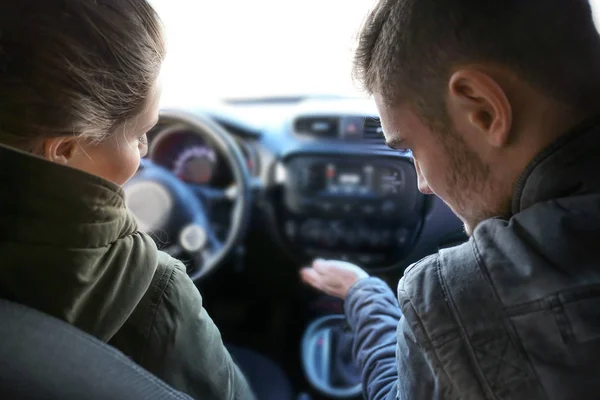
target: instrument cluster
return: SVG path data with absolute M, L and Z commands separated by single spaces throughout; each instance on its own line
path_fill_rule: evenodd
M 150 144 L 149 152 L 147 157 L 156 164 L 161 166 L 171 171 L 184 182 L 197 185 L 208 185 L 218 187 L 226 187 L 233 182 L 233 177 L 228 166 L 216 149 L 208 140 L 195 132 L 181 127 L 159 128 L 149 136 Z M 258 162 L 257 155 L 252 146 L 240 138 L 234 137 L 238 144 L 246 161 L 246 165 L 251 176 L 258 176 Z

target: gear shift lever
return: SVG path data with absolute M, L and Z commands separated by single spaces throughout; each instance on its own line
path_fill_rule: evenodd
M 352 359 L 352 333 L 344 330 L 346 318 L 342 315 L 333 315 L 319 318 L 309 326 L 305 332 L 302 344 L 302 357 L 304 370 L 309 381 L 315 388 L 328 396 L 336 398 L 353 398 L 361 394 L 360 374 Z
M 332 359 L 331 384 L 342 386 L 353 385 L 360 381 L 360 373 L 355 365 L 352 355 L 352 333 L 347 331 L 341 326 L 331 328 L 330 335 L 331 345 L 330 356 Z

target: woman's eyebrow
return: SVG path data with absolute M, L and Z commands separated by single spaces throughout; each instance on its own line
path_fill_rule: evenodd
M 149 126 L 144 129 L 147 131 L 148 131 L 157 125 L 159 121 L 158 117 L 157 119 L 154 120 Z

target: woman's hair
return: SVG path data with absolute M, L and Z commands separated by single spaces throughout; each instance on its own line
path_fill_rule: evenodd
M 161 24 L 159 18 L 147 0 L 20 0 L 0 2 L 0 143 L 32 151 L 44 138 L 74 135 L 101 141 L 142 110 L 157 78 L 165 53 Z

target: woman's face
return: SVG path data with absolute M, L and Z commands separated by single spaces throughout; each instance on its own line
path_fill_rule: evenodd
M 128 121 L 99 144 L 90 143 L 84 140 L 73 140 L 73 138 L 60 138 L 48 140 L 44 146 L 44 154 L 47 159 L 76 168 L 108 180 L 119 185 L 125 184 L 135 173 L 139 166 L 141 157 L 145 156 L 148 150 L 146 134 L 157 122 L 159 113 L 160 86 L 157 82 L 148 97 L 144 109 L 134 118 Z

